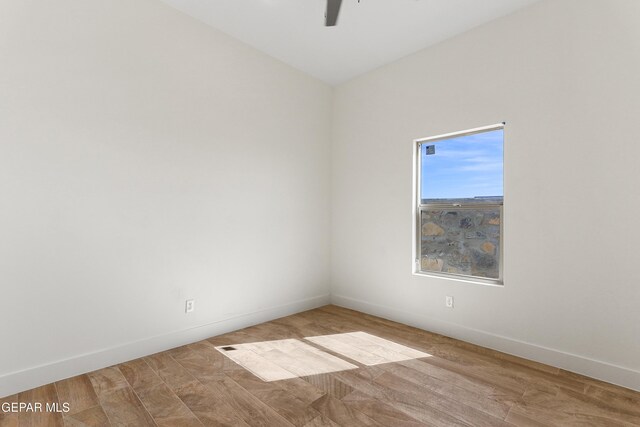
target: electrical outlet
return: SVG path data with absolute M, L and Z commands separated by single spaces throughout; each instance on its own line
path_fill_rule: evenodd
M 454 306 L 454 300 L 453 296 L 446 296 L 445 301 L 445 306 L 448 308 L 453 308 Z
M 194 311 L 195 309 L 195 300 L 191 299 L 190 300 L 186 300 L 185 307 L 185 313 L 189 313 Z

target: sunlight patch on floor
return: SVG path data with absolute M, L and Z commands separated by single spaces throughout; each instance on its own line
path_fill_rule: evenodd
M 356 369 L 359 367 L 318 349 L 297 339 L 284 339 L 286 340 L 268 341 L 221 346 L 215 347 L 220 352 L 261 379 L 267 382 L 352 369 Z
M 364 332 L 352 332 L 348 333 L 309 337 L 305 337 L 305 339 L 339 354 L 363 364 L 369 366 L 377 365 L 386 363 L 397 362 L 426 357 L 430 357 L 431 355 Z

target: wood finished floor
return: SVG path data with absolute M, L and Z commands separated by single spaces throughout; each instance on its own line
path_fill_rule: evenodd
M 326 306 L 195 343 L 41 387 L 2 399 L 0 402 L 69 402 L 72 410 L 66 414 L 0 414 L 0 426 L 220 426 L 407 426 L 619 426 L 640 425 L 640 393 L 571 373 L 375 317 L 334 306 Z M 265 383 L 218 352 L 215 346 L 350 332 L 363 331 L 430 354 L 431 357 L 373 366 L 365 366 L 349 359 L 358 369 Z

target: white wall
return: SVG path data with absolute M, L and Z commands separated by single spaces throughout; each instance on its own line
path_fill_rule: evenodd
M 154 0 L 59 0 L 55 2 L 0 0 L 0 396 L 326 302 L 331 270 L 335 302 L 640 389 L 640 271 L 636 265 L 640 237 L 636 129 L 640 108 L 640 1 L 546 1 L 351 81 L 336 90 L 331 118 L 332 89 Z M 415 138 L 506 121 L 505 287 L 498 288 L 411 276 L 411 141 Z M 195 314 L 182 313 L 187 297 L 197 300 Z M 456 296 L 455 310 L 444 309 L 444 295 Z M 333 158 L 328 152 L 333 128 Z
M 0 396 L 176 345 L 327 302 L 329 281 L 329 153 L 331 88 L 154 0 L 18 0 L 0 0 Z M 185 299 L 196 298 L 196 313 L 184 315 Z
M 640 389 L 640 269 L 638 265 L 640 196 L 638 126 L 640 102 L 640 1 L 567 0 L 542 2 L 348 82 L 336 89 L 334 104 L 332 254 L 332 297 L 334 302 L 451 335 Z M 411 275 L 411 227 L 412 139 L 492 124 L 506 120 L 505 138 L 504 287 L 500 288 Z M 444 308 L 445 295 L 455 296 L 455 310 Z

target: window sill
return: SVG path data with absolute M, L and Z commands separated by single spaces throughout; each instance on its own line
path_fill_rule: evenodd
M 458 275 L 447 273 L 413 271 L 413 275 L 416 276 L 429 277 L 454 281 L 459 282 L 489 286 L 502 288 L 504 285 L 503 280 L 499 279 L 491 279 Z

